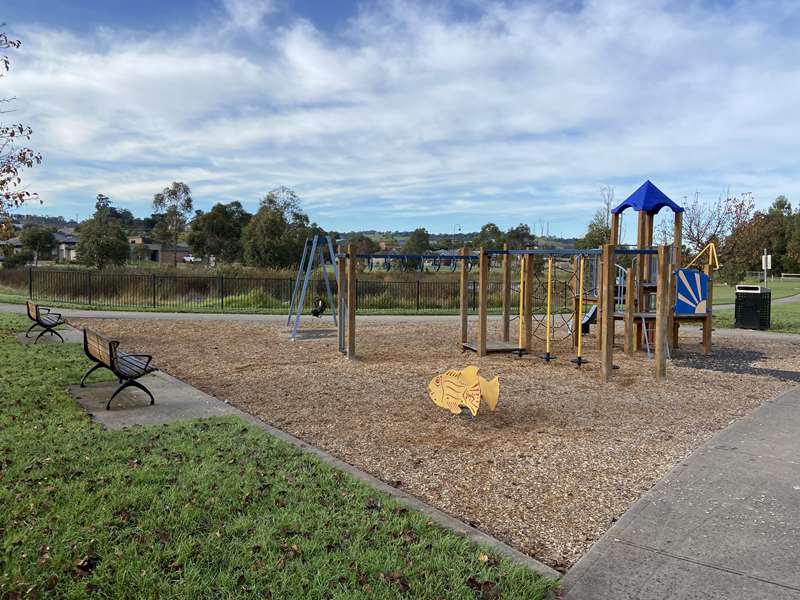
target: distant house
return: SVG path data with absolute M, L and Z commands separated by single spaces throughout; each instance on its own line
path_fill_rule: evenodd
M 39 261 L 47 261 L 56 260 L 60 262 L 71 262 L 77 260 L 76 247 L 80 237 L 73 229 L 63 229 L 54 232 L 55 243 L 55 247 L 52 252 L 46 254 L 44 253 L 38 257 Z M 4 241 L 0 241 L 0 247 L 4 247 L 4 254 L 18 254 L 23 251 L 24 246 L 20 237 L 15 237 Z
M 175 248 L 160 243 L 147 236 L 140 235 L 138 236 L 131 236 L 128 240 L 131 247 L 131 260 L 147 261 L 161 263 L 183 262 L 184 257 L 191 255 L 189 246 L 179 242 Z
M 386 250 L 382 248 L 379 254 L 385 255 L 387 256 L 376 257 L 372 259 L 372 264 L 373 268 L 385 268 L 386 263 L 391 263 L 392 259 L 391 257 L 400 255 L 400 251 L 396 248 L 393 248 Z M 398 266 L 396 265 L 389 265 L 392 266 Z
M 0 245 L 3 249 L 3 254 L 9 255 L 13 254 L 17 254 L 21 252 L 23 248 L 22 240 L 18 237 L 14 237 L 7 240 L 0 241 Z
M 56 240 L 56 252 L 55 250 L 56 259 L 60 262 L 72 262 L 77 260 L 76 247 L 81 237 L 70 229 L 64 229 L 55 232 L 54 236 Z
M 401 246 L 381 239 L 378 243 L 381 252 L 393 252 L 397 253 L 401 250 Z

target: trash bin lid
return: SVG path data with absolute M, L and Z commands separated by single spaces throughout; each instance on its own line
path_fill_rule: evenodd
M 736 293 L 760 293 L 770 291 L 770 289 L 762 286 L 756 285 L 752 285 L 742 284 L 740 285 L 736 285 Z

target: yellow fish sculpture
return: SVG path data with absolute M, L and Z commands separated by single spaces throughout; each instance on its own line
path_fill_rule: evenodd
M 437 405 L 448 410 L 454 414 L 461 414 L 461 407 L 465 407 L 476 417 L 482 398 L 485 402 L 489 410 L 494 412 L 499 396 L 499 381 L 497 377 L 489 381 L 479 375 L 479 367 L 469 366 L 462 370 L 451 370 L 441 375 L 436 376 L 429 384 L 428 389 L 431 400 Z

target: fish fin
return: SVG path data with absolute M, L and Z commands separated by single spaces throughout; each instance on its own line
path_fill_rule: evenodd
M 478 382 L 479 372 L 479 368 L 473 365 L 471 365 L 466 367 L 460 371 L 460 375 L 464 383 L 470 386 L 474 383 Z
M 464 392 L 461 404 L 467 408 L 471 413 L 474 418 L 477 414 L 480 404 L 481 397 L 479 384 L 477 382 Z
M 490 411 L 494 411 L 499 398 L 500 386 L 498 377 L 497 376 L 488 382 L 485 378 L 480 377 L 480 388 L 483 399 L 485 400 Z

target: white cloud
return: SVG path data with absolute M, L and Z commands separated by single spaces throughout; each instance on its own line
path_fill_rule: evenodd
M 266 16 L 275 11 L 276 8 L 274 0 L 224 0 L 224 6 L 231 21 L 231 24 L 236 27 L 251 31 L 257 30 L 262 24 Z
M 225 1 L 231 23 L 262 40 L 255 48 L 203 34 L 213 28 L 204 23 L 182 37 L 104 31 L 85 38 L 32 26 L 23 33 L 25 51 L 4 84 L 22 99 L 20 114 L 37 129 L 35 140 L 48 162 L 32 176 L 54 207 L 75 203 L 79 192 L 90 200 L 98 190 L 141 208 L 169 180 L 184 179 L 201 204 L 238 197 L 252 208 L 267 189 L 283 183 L 299 190 L 314 218 L 334 228 L 427 226 L 446 231 L 454 219 L 468 227 L 492 219 L 506 226 L 522 221 L 552 220 L 565 233 L 580 231 L 590 217 L 602 183 L 616 185 L 619 199 L 649 177 L 677 200 L 698 190 L 715 195 L 730 185 L 733 192 L 753 191 L 764 204 L 777 194 L 798 192 L 796 170 L 798 115 L 794 103 L 800 93 L 799 40 L 782 31 L 780 10 L 754 14 L 743 4 L 709 11 L 696 4 L 672 12 L 663 2 L 594 1 L 573 12 L 551 10 L 539 4 L 489 5 L 477 19 L 455 21 L 445 8 L 397 1 L 364 10 L 334 35 L 299 17 L 268 31 L 263 23 L 273 4 Z

